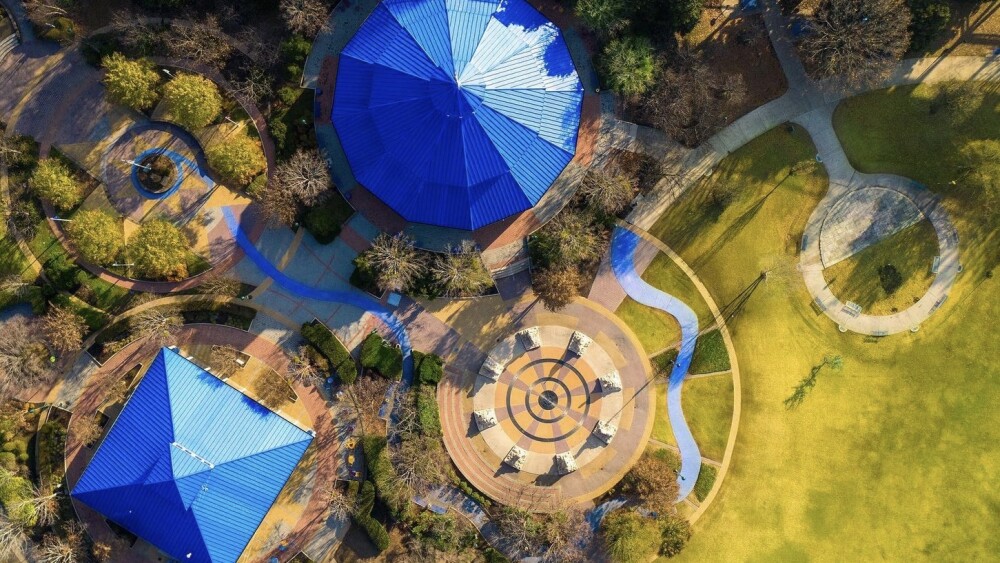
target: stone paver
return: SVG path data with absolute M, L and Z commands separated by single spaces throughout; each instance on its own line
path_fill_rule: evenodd
M 836 201 L 831 207 L 824 220 L 819 243 L 821 250 L 822 265 L 827 268 L 845 259 L 923 219 L 923 216 L 916 204 L 903 193 L 892 189 L 879 186 L 870 186 L 853 190 Z
M 561 326 L 571 331 L 578 330 L 594 338 L 594 343 L 606 352 L 621 375 L 624 388 L 621 398 L 629 405 L 622 413 L 618 432 L 611 442 L 578 470 L 561 477 L 513 471 L 503 464 L 499 455 L 492 451 L 470 417 L 479 401 L 479 393 L 469 396 L 486 381 L 476 374 L 486 356 L 478 351 L 476 361 L 466 361 L 464 366 L 446 363 L 447 376 L 439 386 L 438 397 L 446 448 L 464 476 L 484 494 L 501 502 L 537 511 L 549 512 L 569 504 L 588 504 L 616 483 L 640 455 L 651 431 L 655 407 L 652 395 L 646 383 L 651 369 L 638 342 L 627 326 L 605 309 L 584 299 L 579 299 L 557 313 L 549 312 L 540 307 L 524 309 L 517 326 Z M 558 443 L 550 443 L 546 448 L 559 448 Z M 535 448 L 527 442 L 518 446 Z M 529 433 L 542 430 L 529 428 Z

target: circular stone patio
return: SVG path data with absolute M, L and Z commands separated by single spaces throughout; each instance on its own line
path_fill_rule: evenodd
M 109 203 L 123 216 L 138 224 L 146 217 L 166 218 L 175 223 L 184 223 L 191 219 L 205 202 L 216 185 L 207 172 L 208 168 L 199 144 L 192 136 L 180 128 L 166 123 L 142 123 L 131 128 L 115 141 L 102 158 L 101 169 Z M 169 158 L 175 169 L 171 186 L 161 193 L 153 193 L 144 189 L 137 178 L 138 167 L 131 163 L 141 163 L 147 156 L 159 154 Z
M 498 502 L 517 505 L 531 511 L 548 512 L 576 504 L 588 503 L 614 486 L 641 455 L 652 429 L 654 410 L 648 362 L 630 329 L 596 304 L 580 299 L 558 313 L 530 309 L 517 328 L 490 351 L 479 373 L 450 373 L 439 396 L 446 447 L 461 472 L 475 487 Z M 573 345 L 577 337 L 585 346 Z
M 568 471 L 558 466 L 554 456 L 571 455 L 576 467 L 583 467 L 595 459 L 608 445 L 593 433 L 599 421 L 616 428 L 622 420 L 623 402 L 621 390 L 608 388 L 597 381 L 599 377 L 616 371 L 615 364 L 600 345 L 592 343 L 580 357 L 567 350 L 575 331 L 561 326 L 536 327 L 542 346 L 526 351 L 521 337 L 513 336 L 498 344 L 490 356 L 510 356 L 506 368 L 496 382 L 482 376 L 477 380 L 473 399 L 475 412 L 493 412 L 498 422 L 494 425 L 477 424 L 483 439 L 497 457 L 503 459 L 515 446 L 526 452 L 521 470 L 538 475 L 559 475 Z M 613 436 L 607 436 L 609 443 L 614 440 Z

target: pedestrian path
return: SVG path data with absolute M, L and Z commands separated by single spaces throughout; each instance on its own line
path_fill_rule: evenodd
M 403 386 L 407 386 L 412 382 L 413 370 L 413 360 L 409 337 L 403 323 L 389 310 L 373 298 L 358 291 L 343 291 L 319 289 L 292 278 L 281 271 L 259 251 L 240 226 L 239 221 L 229 208 L 224 208 L 223 212 L 226 223 L 237 244 L 253 264 L 278 285 L 295 296 L 320 301 L 350 305 L 370 314 L 387 326 L 402 349 L 404 361 Z
M 680 325 L 682 335 L 679 353 L 670 375 L 667 392 L 668 415 L 681 458 L 681 466 L 678 476 L 679 492 L 678 503 L 687 497 L 694 489 L 701 467 L 701 453 L 689 428 L 682 409 L 681 390 L 690 365 L 699 331 L 697 317 L 689 307 L 677 298 L 661 291 L 642 280 L 635 268 L 635 255 L 641 241 L 638 234 L 619 227 L 614 230 L 611 246 L 611 264 L 616 278 L 629 297 L 646 306 L 661 310 L 674 317 Z

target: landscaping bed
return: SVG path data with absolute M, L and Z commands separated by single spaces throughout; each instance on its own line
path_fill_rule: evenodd
M 302 336 L 311 346 L 317 350 L 328 360 L 331 370 L 338 378 L 340 383 L 350 385 L 357 379 L 357 365 L 350 353 L 335 335 L 324 325 L 317 320 L 302 325 L 301 332 Z

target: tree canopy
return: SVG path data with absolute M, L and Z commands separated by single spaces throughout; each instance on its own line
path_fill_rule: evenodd
M 610 560 L 616 563 L 640 563 L 650 560 L 659 550 L 661 539 L 659 526 L 651 518 L 645 517 L 632 510 L 624 509 L 619 509 L 608 513 L 602 521 L 601 528 L 607 548 Z
M 686 34 L 691 32 L 697 24 L 701 16 L 703 9 L 704 0 L 636 0 L 634 7 L 636 13 L 634 20 L 639 29 L 651 36 L 662 35 L 664 32 Z
M 177 123 L 190 130 L 201 128 L 207 126 L 222 112 L 222 99 L 217 86 L 210 80 L 201 76 L 183 73 L 179 73 L 164 86 L 163 100 L 172 119 Z
M 209 147 L 206 153 L 210 166 L 221 175 L 241 186 L 246 186 L 260 173 L 266 169 L 266 161 L 260 142 L 243 133 L 233 137 L 221 139 Z
M 102 58 L 102 65 L 106 71 L 104 82 L 105 87 L 110 98 L 116 102 L 140 111 L 148 110 L 156 103 L 159 97 L 158 87 L 160 83 L 160 76 L 151 62 L 145 59 L 135 60 L 130 60 L 120 53 L 116 52 Z
M 566 209 L 531 236 L 529 243 L 533 259 L 537 266 L 544 267 L 554 266 L 563 267 L 578 267 L 589 263 L 600 257 L 604 246 L 590 218 L 582 212 L 570 209 Z
M 575 10 L 578 17 L 589 27 L 600 34 L 610 36 L 622 31 L 630 25 L 630 20 L 633 10 L 633 4 L 627 0 L 579 0 L 576 5 Z
M 104 211 L 83 209 L 74 215 L 73 221 L 67 224 L 66 231 L 72 243 L 85 259 L 98 265 L 107 265 L 115 261 L 124 244 L 121 225 L 118 219 Z
M 61 211 L 67 211 L 77 205 L 83 199 L 83 191 L 81 186 L 77 181 L 69 167 L 57 159 L 47 158 L 39 161 L 37 166 L 29 182 L 32 189 L 42 198 L 50 202 Z
M 173 224 L 164 220 L 154 220 L 143 223 L 129 241 L 129 254 L 141 276 L 156 279 L 178 280 L 187 277 L 188 271 L 186 266 L 189 250 L 189 244 L 182 232 Z
M 570 303 L 577 296 L 584 281 L 582 274 L 576 268 L 555 266 L 540 269 L 532 276 L 533 288 L 546 309 L 553 311 L 558 311 Z
M 901 0 L 822 0 L 815 12 L 813 20 L 813 31 L 804 38 L 801 44 L 802 52 L 821 77 L 838 76 L 850 84 L 870 84 L 883 78 L 908 49 L 910 42 L 910 11 Z
M 605 46 L 600 59 L 609 86 L 623 96 L 638 96 L 646 92 L 654 83 L 656 72 L 656 67 L 652 45 L 650 41 L 644 37 L 630 36 L 613 40 Z

